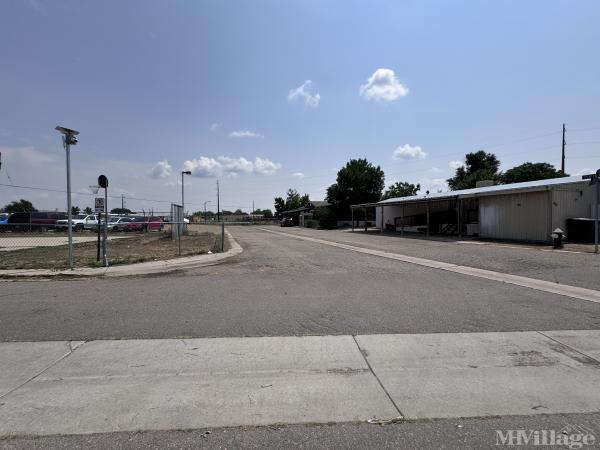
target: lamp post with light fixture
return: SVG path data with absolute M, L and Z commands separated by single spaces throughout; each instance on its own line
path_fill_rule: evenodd
M 54 128 L 63 135 L 63 143 L 66 153 L 67 183 L 67 213 L 68 227 L 67 225 L 68 233 L 68 259 L 69 267 L 72 271 L 74 265 L 73 260 L 72 224 L 71 188 L 70 167 L 70 146 L 78 144 L 78 138 L 75 136 L 80 135 L 78 131 L 59 126 Z

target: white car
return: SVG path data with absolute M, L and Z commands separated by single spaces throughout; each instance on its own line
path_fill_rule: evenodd
M 71 224 L 74 231 L 81 231 L 85 229 L 90 229 L 98 223 L 97 216 L 93 214 L 92 215 L 82 214 L 78 214 L 72 216 Z M 66 230 L 68 227 L 68 219 L 61 220 L 57 220 L 55 225 L 55 229 L 60 230 Z

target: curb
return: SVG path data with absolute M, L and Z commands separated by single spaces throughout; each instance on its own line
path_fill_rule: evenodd
M 133 264 L 111 266 L 107 268 L 79 268 L 71 270 L 64 270 L 56 271 L 47 269 L 0 270 L 0 278 L 19 278 L 48 277 L 116 277 L 153 274 L 166 273 L 178 270 L 185 269 L 197 268 L 214 265 L 224 260 L 242 253 L 243 249 L 231 235 L 228 230 L 224 230 L 230 245 L 230 249 L 225 253 L 206 254 L 194 256 L 177 258 L 159 261 L 152 261 Z

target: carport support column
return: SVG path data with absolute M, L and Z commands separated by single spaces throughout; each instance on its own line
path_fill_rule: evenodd
M 354 232 L 354 209 L 355 208 L 351 207 L 351 216 L 352 228 L 352 232 Z
M 382 204 L 381 209 L 381 226 L 380 233 L 383 234 L 384 230 L 384 207 Z
M 366 233 L 367 231 L 367 208 L 365 207 L 363 208 L 364 212 L 364 227 Z
M 457 220 L 458 236 L 460 240 L 462 237 L 462 199 L 458 199 L 457 202 Z
M 430 234 L 430 211 L 429 202 L 426 202 L 426 219 L 427 223 L 426 232 L 426 237 L 429 238 Z
M 406 205 L 402 204 L 401 213 L 401 235 L 403 238 L 404 234 L 404 229 L 405 211 L 405 206 Z M 394 231 L 396 231 L 395 229 Z

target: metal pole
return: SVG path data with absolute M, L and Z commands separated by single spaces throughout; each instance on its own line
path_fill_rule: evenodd
M 182 223 L 185 216 L 184 196 L 184 172 L 181 173 L 181 179 L 182 197 Z
M 225 251 L 224 250 L 224 237 L 225 229 L 224 222 L 222 222 L 221 225 L 221 252 Z
M 354 208 L 351 207 L 351 211 L 352 227 L 352 233 L 354 230 Z
M 221 217 L 220 214 L 220 197 L 219 186 L 219 182 L 217 179 L 217 222 L 219 222 Z
M 458 202 L 458 236 L 460 240 L 462 237 L 462 199 L 459 199 Z
M 599 212 L 600 208 L 598 208 L 598 202 L 600 202 L 600 181 L 597 177 L 596 180 L 596 199 L 595 203 L 596 209 L 596 220 L 594 223 L 594 252 L 598 254 L 598 226 L 599 228 L 598 222 L 600 219 L 600 214 Z
M 71 188 L 70 165 L 70 145 L 67 136 L 63 136 L 63 140 L 66 152 L 67 178 L 67 197 L 68 219 L 68 258 L 69 268 L 73 269 L 74 265 L 73 258 L 72 225 L 72 217 L 71 194 Z
M 404 220 L 405 206 L 403 203 L 402 207 L 401 224 L 401 235 L 403 238 L 404 234 Z M 394 231 L 396 231 L 395 229 Z
M 101 225 L 100 227 L 102 217 L 102 213 L 100 211 L 98 215 L 97 230 L 97 259 L 98 263 L 100 261 L 101 253 Z
M 562 133 L 562 146 L 561 165 L 561 171 L 564 177 L 565 171 L 565 144 L 566 146 L 565 134 L 566 130 L 565 125 L 563 122 Z
M 384 207 L 382 204 L 381 209 L 381 226 L 380 233 L 383 234 L 384 230 Z
M 364 227 L 366 233 L 367 231 L 367 209 L 365 206 L 364 211 Z
M 105 267 L 108 267 L 107 251 L 107 247 L 106 243 L 107 241 L 108 219 L 107 188 L 107 186 L 104 190 L 104 214 L 105 218 L 104 220 L 103 253 L 103 263 Z

